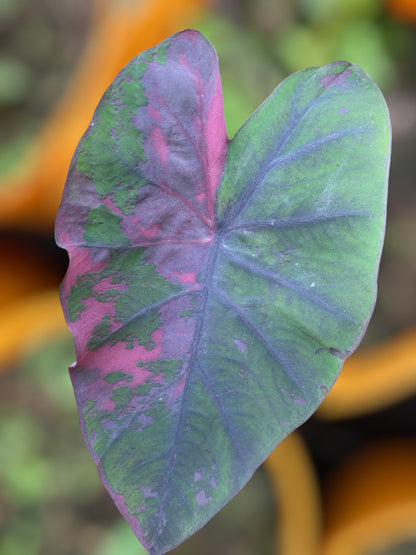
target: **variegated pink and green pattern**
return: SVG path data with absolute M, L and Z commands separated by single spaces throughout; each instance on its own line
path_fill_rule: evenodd
M 229 142 L 226 137 L 218 61 L 212 45 L 197 31 L 183 31 L 133 59 L 108 88 L 73 158 L 57 221 L 57 242 L 68 250 L 71 262 L 61 290 L 63 309 L 75 339 L 77 360 L 71 371 L 84 436 L 106 488 L 144 546 L 153 555 L 171 550 L 210 519 L 245 483 L 278 443 L 313 413 L 335 380 L 345 359 L 357 345 L 371 316 L 376 294 L 376 280 L 384 233 L 386 190 L 390 149 L 390 127 L 385 101 L 375 84 L 357 67 L 344 61 L 296 73 L 283 82 Z

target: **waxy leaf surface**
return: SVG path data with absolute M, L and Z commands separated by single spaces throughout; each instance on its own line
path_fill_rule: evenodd
M 242 487 L 279 442 L 313 413 L 335 380 L 345 358 L 358 344 L 372 311 L 376 293 L 376 279 L 383 238 L 391 130 L 385 103 L 375 84 L 357 66 L 341 62 L 296 73 L 281 84 L 229 142 L 226 138 L 217 56 L 209 42 L 196 31 L 184 31 L 138 56 L 119 74 L 103 98 L 75 153 L 57 220 L 57 241 L 70 252 L 70 265 L 61 290 L 65 317 L 76 341 L 77 362 L 70 368 L 84 435 L 106 488 L 144 546 L 154 555 L 170 550 L 203 525 Z

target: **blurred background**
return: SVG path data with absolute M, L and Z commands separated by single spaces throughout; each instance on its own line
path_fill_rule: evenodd
M 337 384 L 315 416 L 282 444 L 237 497 L 202 530 L 172 553 L 179 555 L 220 553 L 226 555 L 399 555 L 416 554 L 416 181 L 416 0 L 0 0 L 0 529 L 0 555 L 146 555 L 118 513 L 101 484 L 82 438 L 67 369 L 74 359 L 73 346 L 59 307 L 58 288 L 67 266 L 66 254 L 55 246 L 53 226 L 70 159 L 98 101 L 116 74 L 133 56 L 182 28 L 197 28 L 207 35 L 218 52 L 223 82 L 226 121 L 229 138 L 284 77 L 300 69 L 343 59 L 359 64 L 376 81 L 387 99 L 392 121 L 393 145 L 386 239 L 379 280 L 379 296 L 372 321 L 360 349 L 348 360 Z

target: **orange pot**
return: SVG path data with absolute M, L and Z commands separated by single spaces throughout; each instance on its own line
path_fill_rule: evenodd
M 311 459 L 299 433 L 293 431 L 275 450 L 265 462 L 264 466 L 269 477 L 273 491 L 276 509 L 275 513 L 276 529 L 276 540 L 275 551 L 276 555 L 318 555 L 321 541 L 321 506 L 317 480 Z
M 389 406 L 410 396 L 416 391 L 416 328 L 410 328 L 390 340 L 378 345 L 359 351 L 346 360 L 344 367 L 337 381 L 317 412 L 317 416 L 322 419 L 335 419 L 359 416 Z
M 392 549 L 402 543 L 416 540 L 416 440 L 391 440 L 368 447 L 342 464 L 329 481 L 324 505 L 325 523 L 325 537 L 322 555 L 369 555 L 388 548 Z
M 386 0 L 385 4 L 387 12 L 394 17 L 402 21 L 410 23 L 416 23 L 416 0 Z

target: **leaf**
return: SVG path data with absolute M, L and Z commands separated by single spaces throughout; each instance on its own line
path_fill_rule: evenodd
M 383 238 L 390 139 L 388 112 L 378 88 L 358 67 L 342 62 L 298 72 L 283 82 L 228 143 L 226 138 L 217 58 L 211 44 L 196 31 L 184 31 L 139 55 L 121 72 L 106 93 L 75 153 L 57 220 L 57 241 L 68 250 L 71 262 L 61 290 L 65 316 L 75 338 L 77 362 L 70 368 L 84 436 L 104 483 L 118 507 L 151 555 L 169 551 L 198 529 L 237 493 L 280 441 L 312 414 L 336 379 L 344 359 L 357 346 L 374 306 L 378 265 Z

